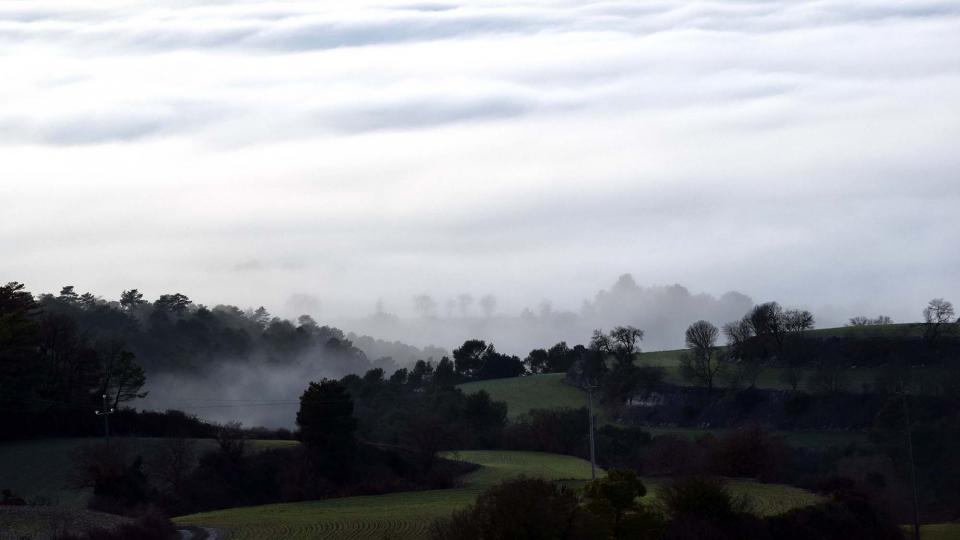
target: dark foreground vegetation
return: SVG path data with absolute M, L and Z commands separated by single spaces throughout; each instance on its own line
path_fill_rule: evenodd
M 564 486 L 538 479 L 522 478 L 495 486 L 479 496 L 475 504 L 433 524 L 430 535 L 431 540 L 555 539 L 582 540 L 622 539 L 643 540 L 725 540 L 746 539 L 892 540 L 903 538 L 901 530 L 892 519 L 856 493 L 838 489 L 833 492 L 829 501 L 818 505 L 797 509 L 782 515 L 761 518 L 749 513 L 749 502 L 733 496 L 720 479 L 698 476 L 678 478 L 660 488 L 655 504 L 642 504 L 638 498 L 646 494 L 646 487 L 633 471 L 611 470 L 606 478 L 591 482 L 579 493 Z
M 77 457 L 73 486 L 92 490 L 89 508 L 137 518 L 161 538 L 167 529 L 149 520 L 220 508 L 451 487 L 469 466 L 439 457 L 444 450 L 503 448 L 591 456 L 588 409 L 535 409 L 508 422 L 506 403 L 492 400 L 486 392 L 466 394 L 455 386 L 464 382 L 545 373 L 565 373 L 567 382 L 590 393 L 606 421 L 596 418 L 595 455 L 611 475 L 588 485 L 582 493 L 529 478 L 497 487 L 480 497 L 475 506 L 433 526 L 434 538 L 895 538 L 900 533 L 893 524 L 911 522 L 915 506 L 922 521 L 960 520 L 960 332 L 949 303 L 935 299 L 924 311 L 925 323 L 901 332 L 862 331 L 867 327 L 886 327 L 882 318 L 851 320 L 851 331 L 816 332 L 811 314 L 763 303 L 721 329 L 706 321 L 693 322 L 685 334 L 688 347 L 676 362 L 686 384 L 668 383 L 665 367 L 639 362 L 643 331 L 628 325 L 594 333 L 588 344 L 534 349 L 525 359 L 501 353 L 486 341 L 470 340 L 437 361 L 422 358 L 402 369 L 385 357 L 373 363 L 340 332 L 302 317 L 296 326 L 258 310 L 246 313 L 222 305 L 210 310 L 177 293 L 146 304 L 134 289 L 113 304 L 64 288 L 60 295 L 35 298 L 16 282 L 0 287 L 0 413 L 4 439 L 105 434 L 107 420 L 113 433 L 165 437 L 159 453 L 145 457 L 117 440 L 89 447 Z M 317 355 L 343 376 L 302 383 L 295 431 L 255 429 L 209 423 L 178 411 L 144 412 L 129 407 L 143 392 L 148 373 L 197 370 L 224 354 L 271 367 Z M 829 502 L 776 517 L 754 518 L 714 477 L 745 477 L 803 487 L 829 496 Z M 790 447 L 770 429 L 821 429 L 827 427 L 868 432 L 870 444 L 816 450 Z M 694 438 L 649 434 L 644 424 L 728 427 L 728 433 Z M 675 478 L 660 491 L 656 508 L 639 505 L 635 499 L 646 489 L 637 476 Z M 875 367 L 875 379 L 854 389 L 846 380 L 852 365 Z M 786 389 L 760 388 L 756 382 L 765 370 L 778 369 Z M 300 443 L 253 451 L 249 439 L 297 439 Z M 202 452 L 191 439 L 215 438 L 214 449 Z M 107 530 L 88 533 L 84 538 L 112 538 Z

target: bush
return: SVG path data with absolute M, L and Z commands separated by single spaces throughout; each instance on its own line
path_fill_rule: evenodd
M 588 451 L 587 443 L 589 420 L 588 411 L 584 408 L 574 409 L 563 408 L 559 409 L 534 409 L 519 418 L 503 431 L 504 446 L 509 449 L 540 451 L 582 456 Z
M 598 452 L 604 467 L 612 467 L 642 469 L 643 453 L 653 440 L 650 433 L 641 428 L 633 427 L 626 427 L 622 428 L 607 424 L 597 430 L 597 442 Z
M 490 488 L 479 496 L 475 504 L 454 514 L 449 518 L 437 520 L 430 527 L 429 537 L 433 540 L 496 540 L 505 539 L 528 540 L 598 540 L 608 538 L 608 532 L 601 521 L 581 507 L 575 494 L 566 488 L 541 479 L 521 477 L 515 480 L 507 481 Z
M 730 540 L 746 538 L 761 539 L 765 537 L 763 524 L 761 520 L 747 514 L 748 500 L 733 495 L 722 480 L 714 478 L 696 476 L 677 479 L 661 487 L 658 493 L 658 498 L 661 510 L 670 521 L 663 539 L 672 540 L 701 540 L 705 539 L 718 540 Z
M 713 474 L 738 477 L 755 477 L 763 481 L 772 481 L 783 480 L 790 470 L 790 458 L 789 449 L 781 438 L 758 426 L 750 426 L 737 429 L 718 438 L 709 452 L 710 469 Z
M 696 516 L 714 521 L 723 521 L 748 508 L 748 502 L 744 499 L 735 497 L 722 479 L 702 476 L 692 476 L 673 480 L 663 485 L 658 492 L 658 500 L 664 514 L 671 519 L 680 519 L 686 516 Z
M 783 515 L 768 518 L 768 527 L 771 537 L 780 540 L 807 540 L 813 538 L 820 540 L 903 540 L 903 534 L 899 527 L 883 513 L 878 511 L 864 500 L 846 499 L 793 510 Z
M 589 482 L 583 490 L 588 502 L 586 507 L 597 516 L 603 518 L 612 531 L 613 539 L 628 538 L 632 540 L 648 539 L 653 540 L 659 538 L 663 529 L 663 520 L 660 514 L 643 505 L 637 500 L 647 494 L 646 488 L 635 471 L 610 469 L 606 477 Z

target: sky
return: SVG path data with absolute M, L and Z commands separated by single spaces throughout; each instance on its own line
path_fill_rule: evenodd
M 641 285 L 683 284 L 695 292 L 741 291 L 757 301 L 775 299 L 835 317 L 882 313 L 913 321 L 932 297 L 960 297 L 960 2 L 947 1 L 470 1 L 404 2 L 50 1 L 0 1 L 0 281 L 24 281 L 33 292 L 56 292 L 64 284 L 110 298 L 134 286 L 150 297 L 180 291 L 206 304 L 268 305 L 276 312 L 308 311 L 322 319 L 369 314 L 378 298 L 392 313 L 411 314 L 413 295 L 496 294 L 500 311 L 514 313 L 545 300 L 572 310 L 627 272 Z

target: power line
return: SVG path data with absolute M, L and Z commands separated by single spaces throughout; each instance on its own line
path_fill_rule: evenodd
M 910 469 L 911 477 L 913 501 L 913 515 L 914 521 L 913 526 L 914 540 L 920 540 L 919 509 L 919 501 L 915 465 L 913 453 L 912 428 L 911 429 L 906 389 L 901 379 L 901 393 L 906 432 L 908 457 Z
M 591 472 L 592 480 L 596 480 L 596 462 L 595 439 L 595 422 L 593 408 L 593 391 L 595 386 L 587 382 L 588 399 L 589 403 L 589 436 L 590 450 Z

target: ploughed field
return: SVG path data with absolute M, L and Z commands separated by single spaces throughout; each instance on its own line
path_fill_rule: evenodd
M 570 456 L 533 452 L 492 451 L 463 451 L 446 453 L 445 457 L 479 464 L 481 468 L 464 476 L 462 488 L 408 492 L 383 495 L 354 497 L 229 509 L 178 517 L 175 522 L 223 529 L 231 540 L 279 538 L 321 540 L 332 539 L 378 539 L 416 540 L 425 538 L 431 521 L 469 505 L 481 491 L 501 481 L 521 475 L 540 477 L 577 487 L 590 478 L 590 463 Z M 791 486 L 758 484 L 754 482 L 734 480 L 730 485 L 736 493 L 745 495 L 754 501 L 754 511 L 762 515 L 779 513 L 820 500 L 818 496 Z M 654 501 L 657 481 L 650 481 L 651 490 L 645 499 Z

